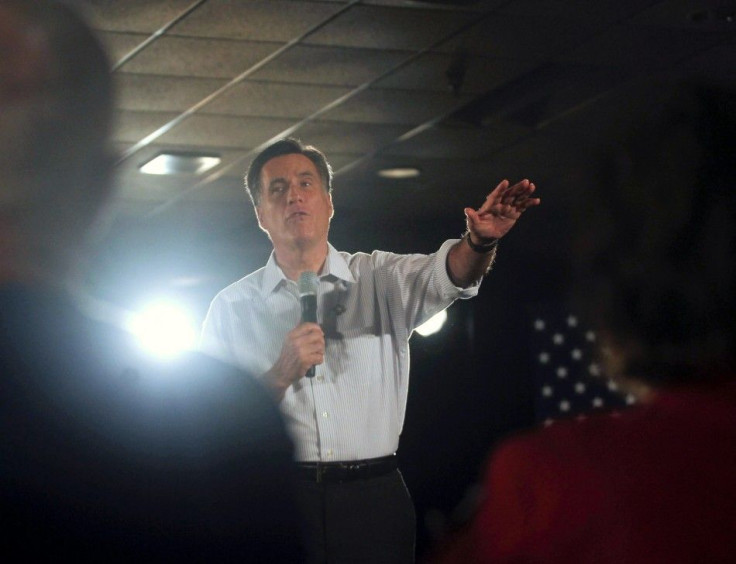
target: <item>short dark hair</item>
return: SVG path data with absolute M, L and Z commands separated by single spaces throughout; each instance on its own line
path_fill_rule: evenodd
M 310 145 L 304 145 L 299 139 L 288 137 L 275 142 L 259 153 L 254 159 L 249 167 L 245 177 L 245 187 L 255 207 L 259 205 L 262 191 L 261 178 L 261 172 L 264 165 L 273 158 L 291 154 L 302 154 L 313 162 L 320 176 L 323 186 L 328 193 L 332 193 L 332 181 L 333 171 L 324 154 L 318 149 Z
M 699 80 L 667 79 L 627 87 L 627 91 L 616 98 L 634 124 L 609 144 L 595 181 L 601 188 L 579 202 L 574 254 L 577 263 L 576 294 L 591 320 L 598 324 L 621 375 L 637 378 L 655 385 L 671 385 L 726 377 L 736 349 L 736 152 L 736 97 L 734 89 Z

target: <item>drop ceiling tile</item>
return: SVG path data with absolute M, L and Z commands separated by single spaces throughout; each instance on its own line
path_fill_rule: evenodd
M 205 3 L 187 18 L 171 30 L 172 35 L 178 35 L 200 37 L 211 37 L 276 42 L 287 42 L 301 35 L 339 10 L 343 6 L 328 3 L 314 2 L 296 2 L 285 0 L 254 1 L 244 2 L 240 0 L 211 0 Z
M 383 154 L 397 156 L 406 156 L 422 158 L 456 158 L 467 159 L 484 157 L 492 154 L 506 145 L 511 144 L 531 134 L 530 128 L 509 124 L 499 123 L 487 128 L 451 127 L 440 126 L 431 128 L 407 140 L 389 147 Z
M 118 92 L 118 98 L 117 107 L 123 110 L 169 112 L 181 112 L 191 107 L 226 84 L 226 81 L 210 79 L 194 79 L 179 77 L 168 77 L 123 73 L 116 75 L 116 85 Z
M 362 49 L 343 47 L 329 47 L 313 45 L 297 45 L 266 65 L 250 77 L 259 80 L 276 80 L 310 84 L 314 83 L 351 86 L 357 86 L 372 80 L 388 71 L 412 54 L 406 51 Z
M 314 145 L 324 151 L 330 160 L 332 153 L 343 153 L 360 154 L 367 153 L 394 139 L 406 131 L 406 127 L 372 124 L 353 124 L 334 122 L 317 121 L 308 123 L 297 131 L 294 136 L 300 138 L 306 143 Z
M 247 70 L 280 47 L 279 43 L 225 40 L 201 38 L 191 38 L 162 36 L 120 67 L 119 72 L 128 73 L 232 79 Z M 112 47 L 116 62 L 121 59 L 136 46 L 134 39 L 142 43 L 141 36 L 131 36 L 127 34 L 106 34 L 105 42 Z
M 454 96 L 448 92 L 419 91 L 379 89 L 368 89 L 358 94 L 345 103 L 321 116 L 324 120 L 341 121 L 356 123 L 401 124 L 409 126 L 414 126 L 433 119 L 437 116 L 448 114 L 469 100 L 469 96 Z
M 106 50 L 112 66 L 113 66 L 124 57 L 142 43 L 149 37 L 147 34 L 112 32 L 98 32 L 97 35 Z
M 383 88 L 418 89 L 448 92 L 451 88 L 448 73 L 453 71 L 461 60 L 465 67 L 460 86 L 460 93 L 475 94 L 485 92 L 533 68 L 534 62 L 445 53 L 426 53 L 408 65 L 392 73 L 376 83 L 376 87 Z
M 158 142 L 179 145 L 225 148 L 248 148 L 253 147 L 274 136 L 291 126 L 293 122 L 287 119 L 250 118 L 231 116 L 201 115 L 194 115 L 160 138 Z
M 379 49 L 414 50 L 426 48 L 447 37 L 461 27 L 471 22 L 475 14 L 429 10 L 410 10 L 373 6 L 358 6 L 347 11 L 305 40 L 305 44 L 357 47 Z
M 132 144 L 136 143 L 151 133 L 177 117 L 178 113 L 146 112 L 120 110 L 114 115 L 113 141 L 117 143 L 128 143 Z
M 106 31 L 119 31 L 152 33 L 176 18 L 192 5 L 192 0 L 130 0 L 120 1 L 80 0 L 79 4 L 84 14 L 94 29 Z
M 590 34 L 600 32 L 602 26 L 587 22 L 585 28 L 577 21 L 566 18 L 561 18 L 554 20 L 541 16 L 520 16 L 493 12 L 477 19 L 476 24 L 465 32 L 439 46 L 436 50 L 444 52 L 453 52 L 464 50 L 472 54 L 498 59 L 519 60 L 523 61 L 534 60 L 544 61 L 555 53 L 575 45 Z
M 227 114 L 245 116 L 254 116 L 266 118 L 286 118 L 301 119 L 309 116 L 327 104 L 349 92 L 348 88 L 328 86 L 276 83 L 266 82 L 244 81 L 229 90 L 204 108 L 205 113 Z

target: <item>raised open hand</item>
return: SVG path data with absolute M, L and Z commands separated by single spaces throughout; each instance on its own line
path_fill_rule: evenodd
M 477 211 L 471 208 L 465 208 L 466 221 L 467 227 L 475 243 L 479 244 L 503 237 L 513 226 L 526 209 L 540 204 L 540 199 L 532 197 L 536 187 L 530 180 L 525 179 L 511 186 L 508 180 L 501 181 L 493 191 L 487 196 L 485 201 Z

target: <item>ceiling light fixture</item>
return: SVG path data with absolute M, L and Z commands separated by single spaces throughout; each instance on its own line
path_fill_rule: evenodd
M 140 171 L 145 174 L 158 175 L 198 175 L 207 171 L 220 164 L 221 160 L 220 156 L 213 154 L 185 153 L 186 152 L 171 152 L 169 153 L 160 153 L 150 160 L 140 166 Z
M 405 179 L 420 177 L 421 172 L 418 168 L 412 167 L 394 167 L 392 168 L 384 168 L 377 171 L 378 176 L 389 179 Z

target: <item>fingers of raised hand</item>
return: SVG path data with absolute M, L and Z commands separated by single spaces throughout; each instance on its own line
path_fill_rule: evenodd
M 509 180 L 502 180 L 486 197 L 486 199 L 478 210 L 479 215 L 490 211 L 491 207 L 499 202 L 505 192 L 509 190 Z
M 536 188 L 533 183 L 525 179 L 504 191 L 501 196 L 499 203 L 504 206 L 511 208 L 519 212 L 524 212 L 528 207 L 539 204 L 539 199 L 531 197 Z
M 524 179 L 513 185 L 506 180 L 501 181 L 492 192 L 488 194 L 483 204 L 474 215 L 466 213 L 470 222 L 475 223 L 482 221 L 505 221 L 518 219 L 525 210 L 540 203 L 539 198 L 533 198 L 532 195 L 536 189 L 535 185 L 527 179 Z

